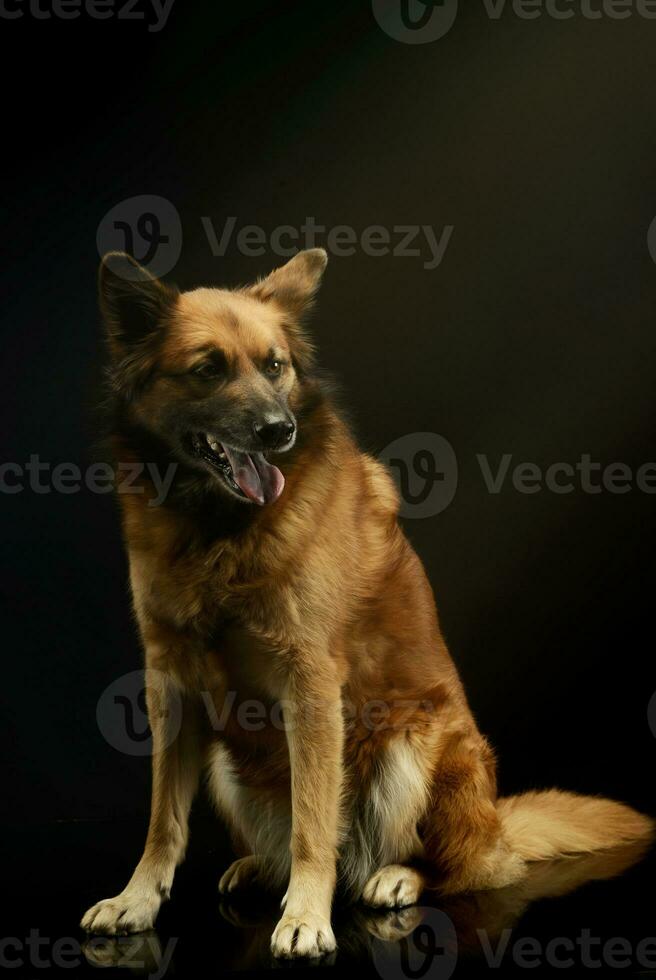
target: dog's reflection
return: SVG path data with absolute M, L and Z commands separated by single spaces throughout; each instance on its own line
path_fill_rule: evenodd
M 442 900 L 429 894 L 420 906 L 384 912 L 370 910 L 360 905 L 336 910 L 337 958 L 366 963 L 374 960 L 381 975 L 387 975 L 382 962 L 388 943 L 390 954 L 410 963 L 422 963 L 432 950 L 439 950 L 442 956 L 481 955 L 481 929 L 491 944 L 498 940 L 504 930 L 515 926 L 531 903 L 539 899 L 566 895 L 588 882 L 613 878 L 627 870 L 644 856 L 648 844 L 626 846 L 602 853 L 538 863 L 531 866 L 528 876 L 519 884 L 503 889 L 458 896 Z M 230 959 L 225 965 L 235 970 L 255 969 L 270 964 L 269 943 L 278 912 L 275 906 L 255 916 L 245 895 L 238 903 L 221 903 L 221 914 L 240 934 L 236 935 Z M 334 960 L 321 960 L 319 965 L 330 965 Z M 394 943 L 403 949 L 394 951 Z
M 155 929 L 139 934 L 110 937 L 96 936 L 88 939 L 82 946 L 82 950 L 88 963 L 95 967 L 120 967 L 128 969 L 133 975 L 148 977 L 152 980 L 159 980 L 165 976 L 171 965 L 176 940 L 169 940 L 164 949 Z
M 531 866 L 528 876 L 519 884 L 503 889 L 440 899 L 429 894 L 421 905 L 400 910 L 374 911 L 359 905 L 336 909 L 335 926 L 338 942 L 338 952 L 317 962 L 321 966 L 334 964 L 336 958 L 365 963 L 374 961 L 381 971 L 381 959 L 391 955 L 416 963 L 439 950 L 442 956 L 481 955 L 481 930 L 492 944 L 506 929 L 513 928 L 534 900 L 565 895 L 590 881 L 610 879 L 624 872 L 643 857 L 649 845 L 635 844 L 602 853 L 538 863 Z M 226 934 L 221 948 L 219 965 L 224 969 L 239 971 L 283 965 L 271 959 L 270 939 L 279 914 L 277 903 L 252 896 L 249 892 L 233 902 L 222 901 L 219 908 Z M 171 965 L 173 951 L 168 943 L 164 950 L 155 933 L 151 931 L 137 936 L 90 940 L 84 948 L 88 961 L 97 966 L 124 966 L 141 975 L 163 978 Z
M 502 889 L 455 896 L 442 900 L 428 896 L 422 905 L 398 911 L 379 913 L 357 907 L 352 922 L 355 931 L 349 930 L 341 938 L 341 949 L 355 955 L 363 949 L 365 956 L 376 949 L 376 940 L 399 943 L 404 940 L 412 946 L 416 944 L 415 954 L 427 955 L 426 935 L 432 931 L 431 944 L 446 954 L 475 956 L 481 954 L 481 932 L 490 944 L 496 943 L 504 931 L 515 927 L 532 902 L 545 898 L 564 896 L 591 881 L 611 879 L 623 873 L 643 858 L 650 845 L 643 842 L 600 853 L 536 863 L 530 866 L 528 876 L 518 884 Z M 421 925 L 430 926 L 422 932 Z

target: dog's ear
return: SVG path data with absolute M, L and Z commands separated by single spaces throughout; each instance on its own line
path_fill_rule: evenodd
M 301 251 L 283 266 L 276 269 L 253 286 L 250 291 L 252 295 L 264 302 L 275 301 L 287 312 L 297 319 L 301 319 L 304 313 L 310 310 L 328 261 L 326 250 L 318 248 Z
M 285 316 L 285 327 L 290 343 L 293 361 L 300 374 L 309 374 L 314 366 L 314 347 L 303 328 L 303 319 L 311 308 L 329 259 L 324 249 L 316 248 L 300 252 L 283 266 L 276 269 L 249 289 L 249 293 L 262 302 L 276 302 Z
M 177 289 L 164 284 L 155 278 L 132 257 L 123 252 L 110 252 L 102 258 L 99 273 L 99 302 L 112 352 L 117 355 L 134 345 L 141 345 L 157 332 L 175 303 L 178 293 Z

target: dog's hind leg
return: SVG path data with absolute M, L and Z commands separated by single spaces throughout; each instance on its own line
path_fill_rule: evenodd
M 426 746 L 423 739 L 413 740 L 409 734 L 401 733 L 379 750 L 370 781 L 364 789 L 352 842 L 357 841 L 360 847 L 346 847 L 343 857 L 343 871 L 350 875 L 349 885 L 367 906 L 379 908 L 400 908 L 416 904 L 425 886 L 425 879 L 420 863 L 423 859 L 423 846 L 417 832 L 418 822 L 425 812 L 430 801 L 430 769 L 426 764 Z
M 515 882 L 525 875 L 526 867 L 522 859 L 510 849 L 502 834 L 501 822 L 496 807 L 496 781 L 494 756 L 485 739 L 475 730 L 452 734 L 440 754 L 433 777 L 430 806 L 420 828 L 427 865 L 430 869 L 430 887 L 435 887 L 443 894 L 498 888 Z
M 219 882 L 219 890 L 221 894 L 227 895 L 245 888 L 257 881 L 262 872 L 261 861 L 254 855 L 248 855 L 234 861 L 222 875 Z
M 144 852 L 128 884 L 118 896 L 101 901 L 88 910 L 81 922 L 83 928 L 92 933 L 110 935 L 138 932 L 151 928 L 163 900 L 168 898 L 176 867 L 184 856 L 188 834 L 188 816 L 198 782 L 201 765 L 201 744 L 198 705 L 187 700 L 182 701 L 182 713 L 178 710 L 180 696 L 171 679 L 164 672 L 146 670 L 146 695 L 149 719 L 153 740 L 152 772 L 152 796 L 150 822 Z
M 371 877 L 365 886 L 362 896 L 363 903 L 373 908 L 402 908 L 416 904 L 424 890 L 426 881 L 422 872 L 412 867 L 392 864 L 382 868 Z

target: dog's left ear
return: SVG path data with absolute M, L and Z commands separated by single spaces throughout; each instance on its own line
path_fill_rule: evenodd
M 99 293 L 99 303 L 112 353 L 117 356 L 123 356 L 129 349 L 142 344 L 157 332 L 168 314 L 175 304 L 178 294 L 177 289 L 161 282 L 131 256 L 122 252 L 109 252 L 101 260 L 98 279 Z
M 300 319 L 310 309 L 321 282 L 328 260 L 328 255 L 324 249 L 316 248 L 300 252 L 283 266 L 276 269 L 249 289 L 252 295 L 264 302 L 275 301 L 296 319 Z

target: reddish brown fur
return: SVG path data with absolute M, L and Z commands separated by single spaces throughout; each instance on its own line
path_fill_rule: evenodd
M 129 410 L 140 422 L 160 419 L 164 405 L 191 397 L 180 380 L 201 347 L 221 346 L 239 368 L 231 396 L 237 404 L 250 384 L 261 384 L 255 364 L 272 345 L 295 359 L 286 382 L 290 406 L 303 415 L 298 446 L 280 461 L 287 483 L 279 500 L 251 512 L 235 533 L 210 533 L 192 506 L 148 506 L 153 491 L 121 497 L 134 603 L 149 666 L 187 698 L 183 733 L 172 746 L 164 747 L 153 723 L 156 747 L 151 828 L 144 858 L 123 895 L 93 908 L 84 919 L 86 927 L 111 932 L 148 926 L 157 910 L 153 887 L 166 894 L 186 842 L 186 816 L 202 767 L 211 765 L 218 804 L 245 845 L 255 848 L 267 833 L 266 823 L 253 832 L 248 816 L 250 800 L 271 808 L 291 855 L 266 852 L 230 870 L 231 883 L 254 876 L 290 877 L 286 911 L 272 941 L 277 955 L 317 954 L 331 948 L 330 909 L 340 854 L 349 883 L 372 904 L 414 901 L 425 884 L 450 892 L 503 885 L 525 874 L 524 860 L 568 851 L 571 842 L 561 823 L 544 821 L 543 855 L 535 840 L 526 845 L 518 817 L 504 829 L 504 809 L 497 806 L 494 757 L 474 722 L 438 625 L 432 592 L 420 562 L 397 523 L 398 495 L 384 467 L 358 450 L 347 427 L 311 376 L 311 348 L 299 319 L 315 291 L 324 263 L 316 253 L 306 253 L 249 291 L 202 290 L 158 299 L 161 335 L 156 346 L 130 355 L 131 382 L 151 372 Z M 588 848 L 582 833 L 574 841 L 580 851 L 650 834 L 650 822 L 622 805 L 600 800 Z M 261 732 L 248 732 L 231 716 L 223 732 L 212 731 L 199 693 L 208 691 L 218 713 L 230 691 L 265 704 L 268 720 Z M 295 703 L 297 723 L 290 733 L 270 723 L 270 712 L 281 699 Z M 127 359 L 124 340 L 117 340 L 111 298 L 104 301 L 115 362 Z M 116 443 L 118 456 L 139 458 L 138 449 L 119 434 Z M 536 813 L 553 810 L 553 797 L 527 800 Z M 183 738 L 194 745 L 191 756 L 182 752 Z M 612 817 L 613 831 L 604 835 L 603 824 Z M 381 703 L 372 725 L 371 702 Z

